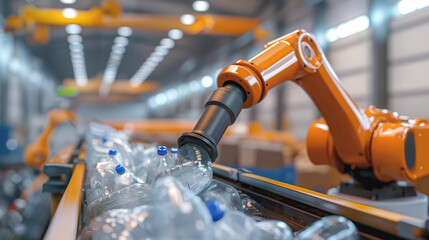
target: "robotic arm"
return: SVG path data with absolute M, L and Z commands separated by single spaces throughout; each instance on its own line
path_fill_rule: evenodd
M 313 100 L 324 117 L 311 123 L 306 140 L 307 150 L 310 160 L 315 164 L 327 164 L 335 167 L 341 172 L 347 172 L 353 176 L 359 181 L 366 182 L 370 181 L 387 182 L 399 180 L 413 182 L 420 177 L 429 174 L 429 124 L 427 120 L 399 116 L 397 113 L 371 106 L 364 111 L 360 109 L 346 91 L 326 59 L 314 36 L 305 30 L 298 30 L 266 44 L 265 49 L 256 56 L 248 61 L 240 60 L 225 68 L 218 76 L 218 88 L 212 95 L 205 106 L 205 110 L 192 132 L 183 134 L 179 139 L 180 148 L 189 143 L 197 144 L 207 151 L 213 162 L 217 156 L 217 144 L 228 126 L 234 122 L 242 108 L 249 108 L 263 100 L 270 89 L 288 80 L 293 81 L 301 86 Z
M 51 134 L 55 129 L 58 126 L 65 122 L 69 121 L 73 122 L 76 120 L 75 115 L 72 111 L 59 109 L 54 109 L 49 112 L 47 119 L 47 124 L 45 128 L 38 138 L 33 142 L 26 147 L 24 154 L 24 158 L 25 164 L 34 167 L 38 167 L 42 166 L 44 162 L 48 159 L 50 154 L 49 149 L 49 139 Z

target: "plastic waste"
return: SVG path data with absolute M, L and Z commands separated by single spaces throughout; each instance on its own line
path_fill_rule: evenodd
M 236 189 L 233 187 L 217 180 L 212 179 L 208 187 L 202 191 L 199 195 L 203 201 L 207 203 L 210 201 L 216 200 L 220 202 L 225 205 L 226 209 L 231 210 L 238 210 L 242 211 L 242 201 Z
M 153 207 L 146 205 L 128 209 L 116 209 L 108 211 L 93 219 L 82 231 L 78 238 L 80 240 L 84 240 L 121 239 L 127 239 L 131 240 L 144 239 L 152 239 L 152 230 L 151 216 L 153 209 Z
M 214 224 L 215 234 L 215 239 L 220 240 L 249 240 L 247 239 L 256 240 L 270 240 L 274 239 L 285 240 L 290 240 L 294 239 L 293 233 L 289 226 L 283 222 L 275 220 L 265 220 L 257 222 L 252 218 L 239 211 L 228 211 L 221 219 Z
M 114 191 L 116 191 L 129 186 L 135 183 L 138 183 L 142 181 L 140 181 L 131 173 L 125 169 L 125 167 L 120 164 L 115 167 L 115 170 L 117 174 L 115 178 L 115 182 Z
M 315 222 L 311 225 L 299 233 L 296 237 L 296 239 L 303 240 L 317 239 L 324 240 L 322 239 L 337 240 L 350 240 L 359 239 L 358 231 L 354 224 L 349 220 L 344 217 L 340 216 L 329 216 L 321 219 Z
M 203 190 L 209 185 L 213 177 L 212 163 L 207 153 L 197 145 L 191 144 L 187 144 L 180 149 L 180 153 L 181 159 L 179 162 L 180 164 L 172 168 L 166 170 L 162 175 L 170 175 L 176 177 L 185 187 L 189 189 L 196 194 L 200 193 Z
M 178 157 L 178 149 L 176 148 L 171 148 L 170 151 L 171 157 L 174 164 L 175 165 L 177 165 L 179 160 Z
M 154 205 L 159 212 L 153 216 L 154 222 L 154 227 L 155 239 L 213 239 L 212 219 L 208 210 L 204 203 L 200 199 L 187 189 L 175 178 L 168 176 L 158 180 L 155 184 L 152 193 Z
M 125 208 L 131 208 L 148 204 L 152 203 L 151 188 L 148 184 L 136 183 L 124 188 L 123 188 L 108 195 L 94 200 L 88 203 L 86 210 L 86 215 L 89 220 L 107 211 L 112 209 Z
M 166 170 L 173 167 L 174 165 L 169 155 L 168 157 L 168 152 L 166 147 L 165 146 L 161 146 L 157 148 L 157 155 L 148 162 L 147 167 L 147 176 L 146 183 L 151 184 L 153 184 L 156 178 L 159 174 L 164 172 Z

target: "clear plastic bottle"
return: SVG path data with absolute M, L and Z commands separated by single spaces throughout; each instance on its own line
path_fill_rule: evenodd
M 281 221 L 273 220 L 264 220 L 262 221 L 261 221 L 256 224 L 257 228 L 255 230 L 254 234 L 252 235 L 252 239 L 259 240 L 270 240 L 274 239 L 279 240 L 293 240 L 294 236 L 293 232 L 289 226 L 285 223 Z
M 204 203 L 200 199 L 187 189 L 175 178 L 169 176 L 159 179 L 155 184 L 152 193 L 152 198 L 154 205 L 158 211 L 154 216 L 154 231 L 155 235 L 154 239 L 213 239 L 212 219 L 208 210 Z
M 200 193 L 199 195 L 203 201 L 207 203 L 210 201 L 216 200 L 224 204 L 228 210 L 238 210 L 242 211 L 243 208 L 241 199 L 236 189 L 235 188 L 217 180 L 212 179 L 209 186 Z
M 112 163 L 116 165 L 122 164 L 122 161 L 118 158 L 116 149 L 110 149 L 108 152 L 108 156 L 107 161 Z
M 147 176 L 146 183 L 149 184 L 153 184 L 156 178 L 159 174 L 164 172 L 166 170 L 173 167 L 174 166 L 172 160 L 168 155 L 168 151 L 166 147 L 164 146 L 159 146 L 157 150 L 157 155 L 148 162 L 147 167 Z
M 209 185 L 213 177 L 212 163 L 207 153 L 197 145 L 191 144 L 187 144 L 180 149 L 180 154 L 181 158 L 178 165 L 172 168 L 165 171 L 162 175 L 170 175 L 176 177 L 186 187 L 191 190 L 196 194 L 200 193 L 203 190 Z
M 178 149 L 176 148 L 171 148 L 170 151 L 171 157 L 174 164 L 175 165 L 177 165 L 179 160 L 178 157 Z
M 213 225 L 215 235 L 215 239 L 220 240 L 227 240 L 231 239 L 238 240 L 248 240 L 252 238 L 253 231 L 255 230 L 256 222 L 253 218 L 249 217 L 242 212 L 238 211 L 227 211 L 223 217 L 219 221 L 215 222 L 214 227 Z
M 340 216 L 329 216 L 321 219 L 315 222 L 304 230 L 299 233 L 296 237 L 296 239 L 303 240 L 308 240 L 313 239 L 322 240 L 326 239 L 333 240 L 350 240 L 359 239 L 358 231 L 354 224 L 349 220 L 344 217 Z
M 115 170 L 117 174 L 115 178 L 115 187 L 113 188 L 115 192 L 116 191 L 122 189 L 136 183 L 142 182 L 140 181 L 131 173 L 125 169 L 125 167 L 120 164 L 115 167 Z
M 117 174 L 115 170 L 115 164 L 111 162 L 102 162 L 96 164 L 94 169 L 88 174 L 87 181 L 85 185 L 85 189 L 86 199 L 88 203 L 98 199 L 109 194 L 114 191 L 115 182 L 115 178 Z
M 239 240 L 270 240 L 274 239 L 283 240 L 293 240 L 294 236 L 292 231 L 289 226 L 283 222 L 275 220 L 265 220 L 257 222 L 252 218 L 239 211 L 228 211 L 221 219 L 214 224 L 215 234 L 215 239 L 220 240 L 226 240 L 230 239 Z
M 153 239 L 151 216 L 154 208 L 148 205 L 144 205 L 130 209 L 116 209 L 108 211 L 95 218 L 82 230 L 78 238 L 80 240 L 84 240 L 123 239 Z

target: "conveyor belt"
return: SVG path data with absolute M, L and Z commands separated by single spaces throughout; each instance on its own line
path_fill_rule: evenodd
M 298 231 L 322 217 L 329 215 L 341 215 L 353 221 L 359 229 L 362 239 L 423 239 L 426 235 L 428 231 L 426 223 L 418 219 L 361 204 L 341 199 L 266 178 L 243 171 L 213 163 L 215 178 L 232 185 L 239 190 L 253 198 L 264 207 L 264 212 L 269 218 L 276 219 L 286 222 L 294 231 Z

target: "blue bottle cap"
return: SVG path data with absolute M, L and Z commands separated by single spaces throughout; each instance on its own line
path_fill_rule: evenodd
M 224 216 L 225 212 L 225 208 L 224 204 L 216 200 L 211 200 L 206 203 L 206 205 L 207 207 L 212 216 L 212 220 L 215 222 L 219 220 Z
M 108 137 L 107 136 L 103 136 L 102 139 L 102 143 L 106 143 L 108 141 Z
M 116 172 L 120 175 L 123 175 L 126 171 L 125 167 L 122 165 L 120 164 L 115 167 Z
M 109 155 L 112 156 L 116 155 L 117 151 L 114 149 L 110 149 L 109 151 Z
M 163 156 L 167 154 L 168 152 L 167 147 L 163 146 L 159 146 L 161 147 L 158 147 L 157 152 L 158 155 Z
M 178 149 L 176 148 L 171 148 L 170 151 L 173 155 L 173 153 L 178 153 Z

